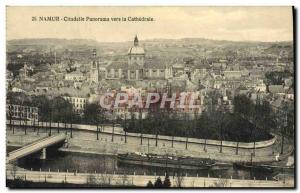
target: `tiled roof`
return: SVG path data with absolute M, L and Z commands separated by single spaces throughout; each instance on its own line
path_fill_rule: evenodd
M 162 64 L 160 60 L 156 59 L 146 59 L 145 61 L 144 68 L 151 69 L 165 69 L 165 65 L 163 63 Z
M 289 88 L 286 93 L 289 94 L 294 94 L 294 89 L 293 88 Z
M 106 69 L 127 69 L 128 67 L 128 66 L 127 62 L 123 61 L 113 61 L 112 63 L 106 66 Z
M 284 87 L 281 85 L 270 85 L 269 88 L 269 92 L 272 93 L 286 93 L 284 91 Z

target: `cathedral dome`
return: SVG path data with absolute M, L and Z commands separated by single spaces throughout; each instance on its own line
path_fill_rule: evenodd
M 139 46 L 135 46 L 131 47 L 128 51 L 128 54 L 145 54 L 145 52 L 143 48 Z
M 139 47 L 139 42 L 137 36 L 135 36 L 134 42 L 134 46 L 130 48 L 129 47 L 128 54 L 131 55 L 137 54 L 141 55 L 145 54 L 144 48 L 140 46 Z

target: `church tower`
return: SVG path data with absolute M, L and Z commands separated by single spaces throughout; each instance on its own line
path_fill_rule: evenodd
M 143 71 L 145 58 L 145 52 L 143 48 L 144 47 L 139 46 L 139 41 L 137 36 L 135 36 L 134 40 L 133 44 L 134 43 L 133 47 L 129 48 L 128 53 L 128 64 L 127 79 L 130 80 L 139 80 L 143 79 L 144 75 Z
M 144 49 L 140 46 L 139 45 L 139 41 L 137 35 L 136 35 L 134 39 L 134 46 L 129 49 L 128 52 L 128 65 L 131 66 L 135 66 L 136 64 L 143 68 L 144 65 L 145 53 Z
M 96 49 L 93 49 L 92 58 L 91 68 L 90 75 L 90 80 L 93 82 L 98 83 L 99 79 L 99 69 L 98 65 L 99 65 L 97 60 L 97 56 Z

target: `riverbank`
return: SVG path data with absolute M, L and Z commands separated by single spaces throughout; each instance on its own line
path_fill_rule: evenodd
M 208 146 L 219 146 L 237 148 L 246 149 L 261 148 L 269 146 L 275 143 L 276 139 L 276 135 L 270 134 L 270 138 L 262 141 L 245 142 L 229 141 L 223 140 L 223 141 L 211 139 L 198 138 L 188 137 L 172 136 L 162 135 L 146 134 L 126 132 L 125 133 L 123 127 L 116 125 L 114 126 L 106 124 L 99 128 L 99 133 L 107 134 L 120 135 L 128 137 L 138 137 L 143 136 L 143 138 L 155 139 L 169 141 L 177 142 L 181 142 L 196 143 Z M 25 125 L 27 129 L 28 128 L 34 128 L 38 129 L 39 128 L 43 129 L 48 128 L 51 126 L 52 130 L 66 130 L 71 131 L 71 130 L 97 132 L 97 125 L 72 124 L 68 123 L 67 124 L 51 122 L 51 124 L 48 122 L 41 122 L 35 123 L 28 121 L 25 123 L 21 122 L 18 120 L 12 120 L 13 127 L 20 127 L 21 124 L 24 129 Z M 11 125 L 10 124 L 7 120 L 7 125 Z
M 7 180 L 5 185 L 11 189 L 37 189 L 42 188 L 40 189 L 49 188 L 53 189 L 60 188 L 58 189 L 64 188 L 73 189 L 84 188 L 82 189 L 89 188 L 126 188 L 135 188 L 135 186 L 120 186 L 95 184 L 84 184 L 78 185 L 80 184 L 64 183 L 55 183 L 41 182 L 25 181 L 17 179 L 18 180 Z
M 164 139 L 160 139 L 150 138 L 144 135 L 136 136 L 127 136 L 116 134 L 99 132 L 98 135 L 95 131 L 73 130 L 72 133 L 68 130 L 61 129 L 60 132 L 64 132 L 67 133 L 67 140 L 65 145 L 62 149 L 62 151 L 66 151 L 110 155 L 115 155 L 125 153 L 132 153 L 137 152 L 161 155 L 186 156 L 201 158 L 206 158 L 229 163 L 259 163 L 276 162 L 278 159 L 277 155 L 279 151 L 278 148 L 279 140 L 277 140 L 272 144 L 265 147 L 255 147 L 254 149 L 244 148 L 239 148 L 221 145 L 211 145 L 193 142 L 191 139 L 184 141 L 175 141 Z M 13 134 L 12 130 L 7 130 L 7 145 L 14 144 L 24 145 L 41 138 L 47 136 L 49 131 L 45 128 L 37 130 L 32 128 L 27 128 L 26 135 L 22 129 L 16 127 Z M 56 133 L 59 131 L 53 128 L 52 132 Z M 284 153 L 291 154 L 290 150 Z M 289 146 L 288 145 L 284 148 L 288 150 Z
M 12 172 L 8 170 L 6 175 L 8 180 L 12 180 L 16 179 L 26 181 L 41 183 L 52 183 L 56 184 L 59 183 L 63 184 L 67 183 L 72 184 L 82 185 L 83 188 L 86 184 L 97 185 L 97 184 L 101 185 L 126 186 L 132 186 L 145 187 L 148 182 L 150 181 L 154 182 L 158 176 L 136 175 L 117 174 L 95 173 L 78 173 L 56 172 L 28 171 L 21 170 L 17 170 Z M 278 187 L 281 188 L 294 188 L 294 183 L 290 180 L 281 181 L 267 180 L 242 180 L 222 178 L 215 178 L 193 177 L 184 176 L 175 174 L 174 176 L 170 176 L 171 186 L 174 187 L 187 187 L 191 188 L 195 187 L 232 187 L 263 188 L 261 187 L 270 188 Z

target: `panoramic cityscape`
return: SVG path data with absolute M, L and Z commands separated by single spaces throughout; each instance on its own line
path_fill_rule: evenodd
M 45 38 L 11 38 L 6 41 L 6 141 L 7 152 L 6 159 L 6 185 L 11 188 L 46 188 L 102 187 L 181 188 L 232 188 L 237 187 L 260 188 L 294 188 L 295 166 L 294 162 L 295 144 L 295 91 L 294 46 L 293 41 L 237 41 L 190 37 L 174 38 L 143 38 L 143 33 L 133 33 L 122 41 L 108 42 L 86 38 L 70 39 L 49 37 Z

